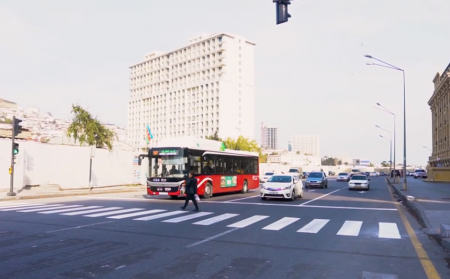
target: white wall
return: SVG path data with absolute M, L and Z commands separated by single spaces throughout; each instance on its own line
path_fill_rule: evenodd
M 16 159 L 14 182 L 14 187 L 15 191 L 27 185 L 58 184 L 64 189 L 81 188 L 85 188 L 89 187 L 89 168 L 91 147 L 85 147 L 45 144 L 34 142 L 18 142 L 20 146 L 19 149 L 19 154 Z M 146 167 L 144 162 L 142 166 L 133 166 L 133 160 L 137 154 L 127 151 L 111 151 L 100 149 L 96 149 L 92 165 L 92 186 L 97 187 L 139 183 L 145 184 L 145 173 Z M 9 189 L 10 177 L 8 170 L 10 166 L 11 140 L 0 139 L 0 189 Z M 134 176 L 134 170 L 139 169 L 141 175 L 138 180 Z

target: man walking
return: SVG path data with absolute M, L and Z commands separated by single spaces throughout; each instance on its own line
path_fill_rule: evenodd
M 186 197 L 184 206 L 181 207 L 182 210 L 185 210 L 190 200 L 192 201 L 195 207 L 194 211 L 198 212 L 199 210 L 197 202 L 195 198 L 195 196 L 197 193 L 197 180 L 194 176 L 194 171 L 190 171 L 189 174 L 189 178 L 186 180 L 185 185 Z

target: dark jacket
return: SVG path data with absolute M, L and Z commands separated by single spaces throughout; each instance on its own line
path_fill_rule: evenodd
M 190 194 L 192 195 L 197 194 L 197 179 L 195 178 L 188 178 L 186 181 L 186 187 L 185 185 L 186 190 L 186 194 Z

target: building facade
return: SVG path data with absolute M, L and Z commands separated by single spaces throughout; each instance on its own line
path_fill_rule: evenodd
M 439 72 L 435 76 L 433 80 L 434 86 L 434 91 L 428 103 L 430 107 L 432 116 L 432 154 L 429 158 L 429 165 L 432 167 L 450 167 L 450 112 L 449 108 L 450 104 L 450 63 L 441 75 Z
M 276 150 L 278 147 L 278 128 L 265 126 L 263 122 L 261 125 L 261 146 L 263 149 Z
M 321 166 L 321 159 L 319 156 L 299 155 L 292 152 L 287 152 L 289 153 L 270 155 L 268 156 L 267 161 L 269 163 L 276 164 L 280 164 L 292 166 L 297 166 L 301 167 L 306 166 Z
M 290 140 L 288 143 L 288 151 L 291 152 L 292 150 L 292 143 Z
M 204 34 L 191 39 L 186 46 L 166 53 L 154 52 L 146 56 L 144 61 L 130 67 L 131 71 L 130 81 L 131 83 L 128 118 L 127 140 L 129 144 L 144 151 L 148 147 L 156 146 L 161 139 L 194 136 L 201 138 L 212 135 L 217 131 L 219 136 L 223 138 L 231 137 L 236 138 L 240 135 L 254 140 L 255 91 L 254 86 L 254 48 L 255 44 L 242 37 L 224 33 L 209 35 Z M 147 125 L 150 130 L 151 139 L 147 143 L 145 138 Z
M 306 135 L 302 136 L 293 136 L 292 139 L 292 151 L 300 154 L 305 155 L 320 156 L 320 141 L 319 136 L 313 135 Z

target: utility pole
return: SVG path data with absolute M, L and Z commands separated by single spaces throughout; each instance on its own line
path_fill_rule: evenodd
M 13 196 L 17 195 L 14 192 L 14 168 L 16 155 L 19 153 L 19 144 L 15 142 L 15 136 L 22 132 L 22 128 L 20 122 L 21 124 L 22 120 L 18 119 L 14 116 L 13 115 L 12 132 L 12 142 L 11 161 L 11 165 L 9 170 L 10 178 L 10 190 L 7 194 L 7 196 Z

